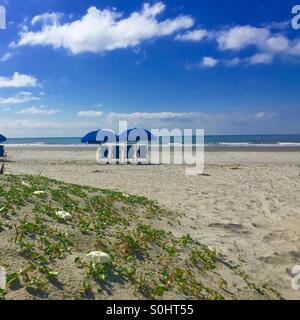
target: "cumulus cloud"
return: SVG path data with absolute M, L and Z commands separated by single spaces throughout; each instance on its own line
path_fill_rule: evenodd
M 254 65 L 257 64 L 271 64 L 273 61 L 273 56 L 270 54 L 259 53 L 254 55 L 248 59 L 250 64 Z
M 282 35 L 274 35 L 276 36 L 272 36 L 267 39 L 266 39 L 265 43 L 262 44 L 260 48 L 263 50 L 268 51 L 275 53 L 283 53 L 288 51 L 290 46 L 289 40 L 284 36 Z
M 14 88 L 31 87 L 35 87 L 37 84 L 37 79 L 34 77 L 30 75 L 26 75 L 15 72 L 11 78 L 7 77 L 0 77 L 0 88 Z
M 91 7 L 84 16 L 69 23 L 60 24 L 57 14 L 49 13 L 38 16 L 32 19 L 33 26 L 38 22 L 42 23 L 41 30 L 34 31 L 24 30 L 20 32 L 20 38 L 16 46 L 22 46 L 29 45 L 33 46 L 38 45 L 51 46 L 54 48 L 63 48 L 68 50 L 75 55 L 84 52 L 91 52 L 96 53 L 137 46 L 143 41 L 157 37 L 166 36 L 190 28 L 194 23 L 194 19 L 186 15 L 159 21 L 157 16 L 163 12 L 166 6 L 161 2 L 151 5 L 146 2 L 140 12 L 132 12 L 127 18 L 115 10 L 106 9 L 100 10 L 95 7 Z
M 218 65 L 219 61 L 216 59 L 212 57 L 203 57 L 201 62 L 200 65 L 201 67 L 210 69 L 216 67 Z
M 239 51 L 248 47 L 253 46 L 258 50 L 258 54 L 266 54 L 275 56 L 278 55 L 293 55 L 300 56 L 300 39 L 290 40 L 286 35 L 279 33 L 275 33 L 271 32 L 269 28 L 258 28 L 251 26 L 236 26 L 232 28 L 224 31 L 217 32 L 216 40 L 219 45 L 219 49 L 223 51 L 228 50 Z
M 43 106 L 38 107 L 32 106 L 34 107 L 25 108 L 19 111 L 18 113 L 21 114 L 39 115 L 53 115 L 59 112 L 59 110 L 57 109 L 48 109 Z
M 128 15 L 118 12 L 115 8 L 99 9 L 91 6 L 82 17 L 72 21 L 62 21 L 63 14 L 54 12 L 43 13 L 34 17 L 31 22 L 24 25 L 20 33 L 17 43 L 12 43 L 12 46 L 50 46 L 57 49 L 63 48 L 75 55 L 85 52 L 97 53 L 138 46 L 144 41 L 173 34 L 177 41 L 201 42 L 205 39 L 216 42 L 220 52 L 230 51 L 237 52 L 253 46 L 256 50 L 255 55 L 247 58 L 221 59 L 217 60 L 209 57 L 203 61 L 202 66 L 208 68 L 214 68 L 218 63 L 230 67 L 245 64 L 271 63 L 276 57 L 285 56 L 300 56 L 300 39 L 289 39 L 285 30 L 289 22 L 274 22 L 258 26 L 244 25 L 229 26 L 207 31 L 206 27 L 191 29 L 194 24 L 194 18 L 188 15 L 182 15 L 171 18 L 160 19 L 159 16 L 166 10 L 166 6 L 162 1 L 154 4 L 144 3 L 141 10 L 132 12 Z M 8 54 L 1 59 L 9 59 L 11 55 Z
M 177 35 L 175 38 L 176 40 L 185 41 L 199 42 L 203 40 L 204 38 L 212 36 L 211 35 L 211 33 L 205 29 L 198 29 L 196 30 L 188 31 Z
M 28 92 L 20 92 L 14 96 L 6 98 L 0 98 L 0 104 L 20 104 L 33 101 L 39 100 L 39 98 L 34 96 L 32 93 Z
M 245 48 L 251 45 L 259 46 L 263 44 L 270 35 L 270 31 L 265 28 L 258 28 L 247 25 L 248 26 L 236 26 L 230 29 L 218 32 L 217 31 L 216 40 L 219 45 L 220 50 L 240 50 Z
M 219 62 L 224 65 L 230 67 L 236 66 L 242 64 L 248 65 L 263 64 L 271 64 L 276 57 L 291 56 L 300 57 L 300 38 L 291 39 L 282 31 L 286 26 L 286 22 L 282 23 L 273 23 L 262 27 L 258 27 L 247 25 L 243 26 L 239 25 L 228 28 L 223 28 L 220 30 L 210 30 L 203 29 L 187 31 L 176 36 L 176 40 L 185 41 L 196 41 L 200 42 L 203 38 L 207 37 L 209 41 L 213 41 L 217 43 L 220 52 L 230 51 L 236 53 L 248 48 L 253 48 L 257 51 L 253 56 L 246 58 L 241 58 L 237 57 L 230 59 L 220 59 Z M 207 59 L 207 67 L 215 67 L 213 60 Z
M 84 117 L 91 118 L 100 117 L 103 113 L 100 111 L 96 111 L 91 110 L 87 111 L 80 111 L 78 114 L 79 117 Z

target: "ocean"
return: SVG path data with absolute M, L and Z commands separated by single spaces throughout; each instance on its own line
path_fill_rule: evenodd
M 272 146 L 286 146 L 284 147 L 293 146 L 300 146 L 300 134 L 290 134 L 286 135 L 216 135 L 212 136 L 212 135 L 205 136 L 205 146 L 228 146 L 232 147 L 236 146 L 238 147 L 265 146 L 263 147 Z M 58 137 L 56 138 L 9 138 L 4 144 L 8 145 L 17 146 L 63 146 L 72 146 L 76 147 L 78 146 L 82 146 L 80 137 Z M 195 143 L 195 137 L 193 137 L 193 143 Z M 171 139 L 171 143 L 175 140 Z

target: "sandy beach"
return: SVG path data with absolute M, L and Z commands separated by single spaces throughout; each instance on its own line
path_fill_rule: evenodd
M 96 164 L 94 148 L 66 148 L 8 147 L 9 161 L 6 167 L 6 173 L 41 175 L 63 181 L 102 188 L 108 188 L 127 193 L 147 196 L 167 208 L 185 213 L 180 229 L 172 230 L 174 234 L 179 236 L 188 233 L 206 245 L 217 248 L 230 261 L 242 264 L 253 277 L 271 283 L 286 299 L 300 299 L 300 291 L 293 290 L 291 284 L 292 277 L 291 270 L 295 265 L 300 264 L 300 222 L 299 218 L 300 198 L 300 153 L 297 149 L 290 151 L 285 148 L 280 152 L 274 150 L 256 149 L 246 152 L 242 149 L 228 150 L 208 150 L 205 155 L 205 173 L 201 176 L 185 176 L 185 166 L 181 165 L 116 166 L 112 165 L 101 166 Z

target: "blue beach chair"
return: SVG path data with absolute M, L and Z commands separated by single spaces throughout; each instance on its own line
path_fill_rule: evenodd
M 4 146 L 0 145 L 0 160 L 3 160 L 1 161 L 6 162 L 7 160 L 7 154 L 4 148 Z

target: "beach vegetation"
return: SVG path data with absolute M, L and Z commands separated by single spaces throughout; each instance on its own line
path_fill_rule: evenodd
M 0 196 L 0 260 L 7 268 L 7 288 L 0 291 L 0 299 L 70 299 L 137 298 L 166 299 L 170 297 L 180 299 L 226 299 L 245 298 L 262 299 L 279 298 L 277 291 L 248 275 L 241 266 L 235 267 L 222 256 L 218 251 L 198 242 L 191 234 L 174 235 L 173 228 L 180 225 L 180 214 L 172 212 L 160 206 L 154 201 L 141 196 L 129 195 L 119 192 L 69 184 L 40 176 L 25 176 L 5 175 L 1 177 Z

